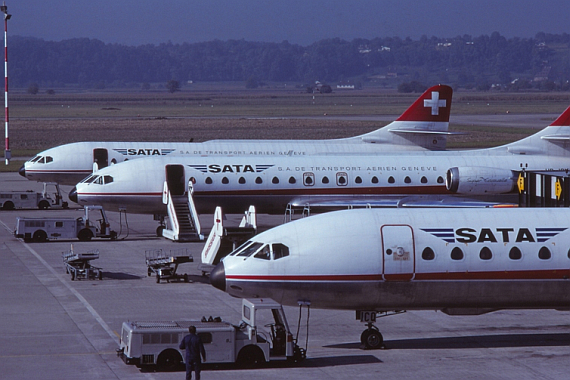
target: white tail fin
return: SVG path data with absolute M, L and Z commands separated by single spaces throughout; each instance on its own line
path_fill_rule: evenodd
M 454 133 L 448 132 L 450 111 L 453 91 L 451 87 L 444 85 L 438 85 L 430 88 L 423 93 L 398 119 L 384 127 L 375 131 L 360 136 L 354 137 L 368 143 L 391 144 L 398 146 L 410 146 L 410 149 L 417 148 L 421 148 L 431 150 L 444 150 L 446 146 L 447 136 Z

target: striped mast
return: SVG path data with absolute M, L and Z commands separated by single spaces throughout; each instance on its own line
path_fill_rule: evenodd
M 9 146 L 9 138 L 8 129 L 9 122 L 8 99 L 8 66 L 7 43 L 7 22 L 11 17 L 11 15 L 7 13 L 7 7 L 4 2 L 2 6 L 0 6 L 0 11 L 4 13 L 4 24 L 5 58 L 5 164 L 8 165 L 10 161 L 11 157 L 11 152 Z

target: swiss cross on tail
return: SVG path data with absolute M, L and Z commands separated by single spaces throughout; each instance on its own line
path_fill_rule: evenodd
M 438 85 L 430 88 L 423 93 L 396 121 L 415 121 L 438 122 L 449 122 L 449 118 L 451 105 L 452 91 L 451 87 L 444 85 Z

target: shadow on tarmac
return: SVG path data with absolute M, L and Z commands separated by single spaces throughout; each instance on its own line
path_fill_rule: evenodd
M 385 349 L 459 349 L 490 348 L 540 347 L 559 346 L 568 346 L 570 343 L 570 333 L 564 333 L 556 334 L 511 334 L 489 335 L 480 335 L 460 337 L 451 337 L 408 339 L 384 341 Z M 356 343 L 348 343 L 325 346 L 331 348 L 361 349 L 361 342 Z

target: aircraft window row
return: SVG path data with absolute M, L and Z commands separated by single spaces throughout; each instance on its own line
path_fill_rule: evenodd
M 451 251 L 450 256 L 452 260 L 458 261 L 464 259 L 465 255 L 462 249 L 458 247 L 454 247 Z M 549 248 L 544 246 L 540 248 L 538 254 L 538 258 L 542 260 L 548 260 L 552 258 L 552 254 Z M 479 253 L 479 258 L 482 260 L 491 260 L 493 256 L 491 249 L 487 247 L 483 247 Z M 509 252 L 509 258 L 512 260 L 522 260 L 522 254 L 521 250 L 517 247 L 512 247 Z M 435 259 L 435 253 L 431 247 L 426 247 L 422 252 L 422 259 L 428 261 Z M 567 256 L 570 260 L 570 249 Z
M 289 248 L 285 245 L 279 243 L 271 244 L 265 244 L 256 242 L 248 241 L 231 253 L 230 256 L 249 257 L 253 255 L 254 258 L 266 260 L 271 260 L 272 258 L 275 260 L 288 256 L 289 256 Z
M 49 156 L 36 156 L 29 162 L 34 163 L 49 163 L 53 161 L 53 157 Z
M 337 184 L 340 186 L 344 186 L 348 184 L 348 180 L 346 176 L 337 176 Z M 315 182 L 312 176 L 304 176 L 304 184 L 307 186 L 312 186 Z M 223 177 L 221 181 L 222 185 L 231 183 L 228 177 Z M 363 180 L 360 176 L 356 176 L 354 182 L 357 184 L 362 184 Z M 295 184 L 298 180 L 292 176 L 288 178 L 288 183 Z M 329 184 L 330 182 L 329 178 L 325 176 L 321 179 L 322 184 Z M 378 177 L 375 176 L 371 178 L 371 183 L 376 184 L 380 183 Z M 413 182 L 410 176 L 406 176 L 403 181 L 407 184 L 409 184 Z M 426 184 L 430 181 L 423 175 L 420 180 L 421 184 Z M 271 181 L 274 184 L 279 184 L 281 180 L 277 177 L 273 177 Z M 210 177 L 206 177 L 205 183 L 209 185 L 215 181 Z M 263 179 L 258 176 L 255 180 L 255 184 L 263 184 Z M 239 177 L 238 182 L 240 184 L 246 184 L 247 180 L 243 177 Z M 390 176 L 387 181 L 390 184 L 394 184 L 396 181 L 394 177 Z M 436 180 L 439 185 L 444 183 L 443 177 L 439 176 Z

